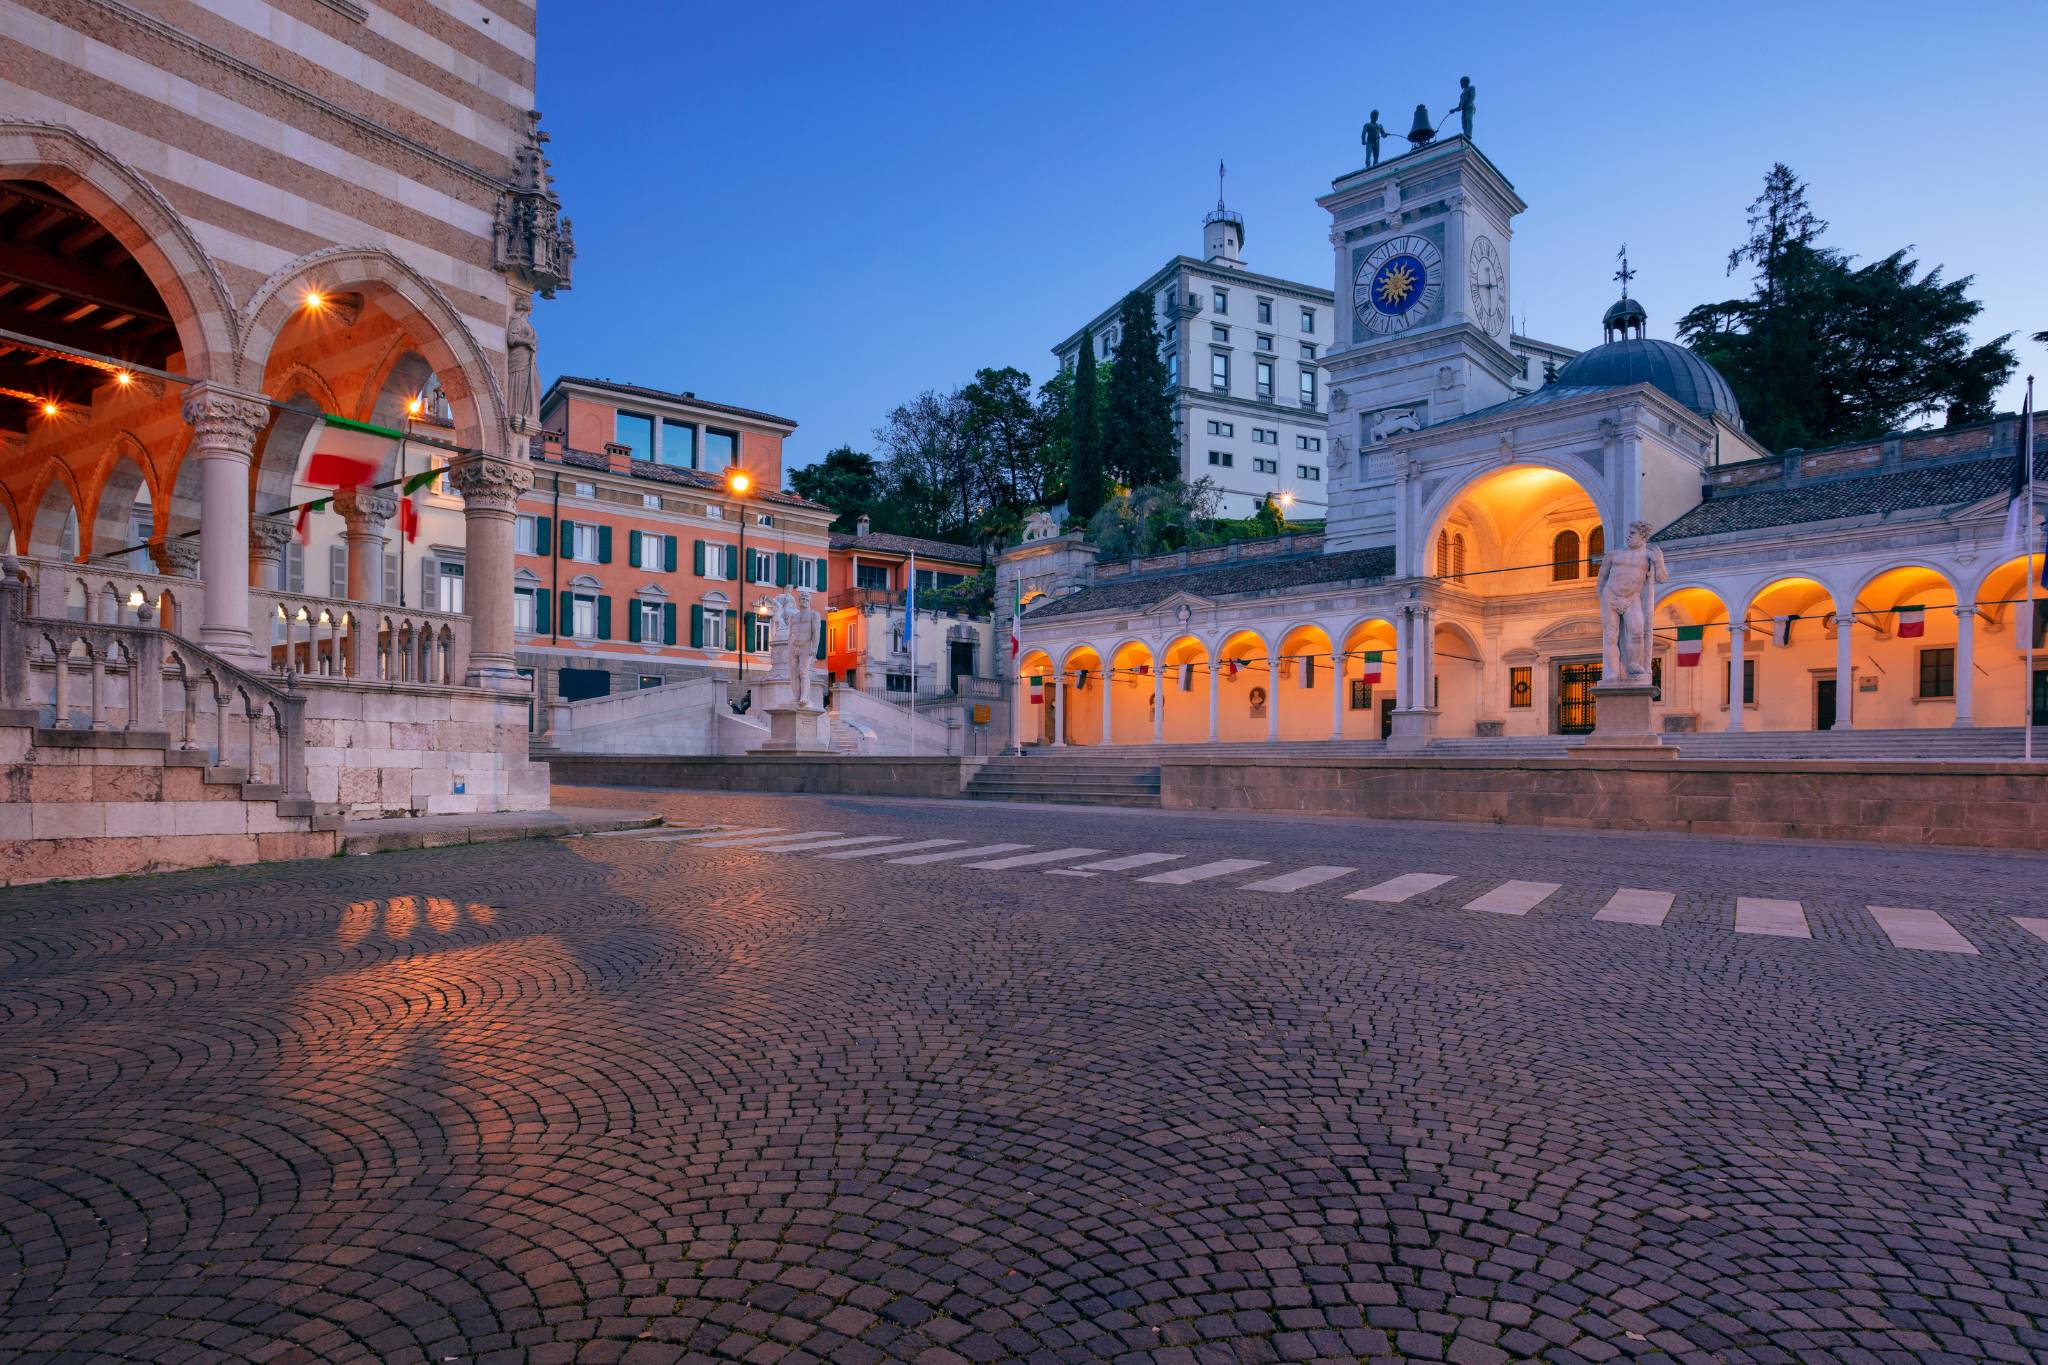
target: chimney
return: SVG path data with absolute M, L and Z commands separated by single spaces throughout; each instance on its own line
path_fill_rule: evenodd
M 856 536 L 863 538 L 870 533 L 870 517 L 866 514 L 862 514 L 857 521 Z

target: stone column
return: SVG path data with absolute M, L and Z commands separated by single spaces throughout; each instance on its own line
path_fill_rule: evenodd
M 245 659 L 255 654 L 249 623 L 248 566 L 250 515 L 250 479 L 254 441 L 270 420 L 270 406 L 263 397 L 222 387 L 209 381 L 189 387 L 182 403 L 182 416 L 195 432 L 187 457 L 200 461 L 202 607 L 199 644 L 227 657 Z
M 1100 688 L 1101 733 L 1099 743 L 1105 747 L 1113 744 L 1113 682 L 1111 670 L 1106 660 L 1100 672 L 1099 682 Z
M 1729 705 L 1725 731 L 1732 733 L 1744 730 L 1743 689 L 1745 662 L 1746 625 L 1739 622 L 1731 622 L 1728 687 Z
M 275 517 L 264 516 L 251 519 L 249 542 L 250 562 L 249 581 L 251 588 L 270 589 L 279 587 L 283 581 L 280 571 L 285 545 L 292 539 L 294 529 L 291 523 Z
M 533 484 L 533 471 L 528 461 L 469 455 L 449 467 L 449 481 L 464 500 L 465 538 L 465 603 L 470 622 L 470 645 L 466 680 L 470 685 L 524 692 L 531 684 L 517 673 L 513 650 L 513 587 L 516 508 L 520 498 Z
M 1053 729 L 1052 748 L 1065 747 L 1066 743 L 1064 720 L 1064 694 L 1066 689 L 1065 674 L 1062 668 L 1051 675 L 1051 702 L 1053 714 Z
M 1856 619 L 1853 612 L 1837 614 L 1837 662 L 1836 667 L 1837 711 L 1833 730 L 1847 730 L 1853 728 L 1853 632 Z
M 1343 726 L 1346 686 L 1346 660 L 1342 650 L 1333 648 L 1331 663 L 1332 685 L 1331 740 L 1343 739 Z
M 1155 665 L 1153 669 L 1153 744 L 1163 743 L 1163 722 L 1166 690 L 1164 686 L 1164 665 L 1157 662 L 1159 657 L 1155 652 Z
M 347 579 L 348 599 L 352 602 L 376 604 L 383 600 L 384 527 L 398 513 L 398 499 L 384 493 L 360 489 L 342 489 L 333 496 L 333 509 L 344 518 L 347 553 Z
M 1277 647 L 1268 660 L 1269 680 L 1267 691 L 1268 719 L 1267 741 L 1277 741 L 1279 734 L 1280 689 L 1281 677 L 1280 670 L 1281 662 Z
M 1972 605 L 1954 607 L 1957 626 L 1955 657 L 1955 707 L 1953 725 L 1958 728 L 1974 727 L 1974 629 L 1977 609 Z
M 1209 663 L 1208 676 L 1209 701 L 1208 708 L 1208 742 L 1213 743 L 1218 742 L 1219 734 L 1221 681 L 1224 679 L 1221 661 L 1211 659 Z
M 1413 608 L 1404 608 L 1396 616 L 1396 666 L 1395 670 L 1396 710 L 1403 711 L 1412 708 L 1414 691 L 1411 678 L 1414 656 L 1412 644 L 1413 630 Z

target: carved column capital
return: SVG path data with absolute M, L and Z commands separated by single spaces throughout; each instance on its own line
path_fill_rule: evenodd
M 336 491 L 333 497 L 333 507 L 344 519 L 350 532 L 355 533 L 363 530 L 380 531 L 398 512 L 398 499 L 385 493 L 361 488 L 344 488 Z
M 150 542 L 148 552 L 160 573 L 171 577 L 197 579 L 201 555 L 201 544 L 198 538 L 189 537 L 167 538 Z
M 230 389 L 208 382 L 202 382 L 187 389 L 181 404 L 181 414 L 185 422 L 194 428 L 194 448 L 203 453 L 237 452 L 252 456 L 256 437 L 270 421 L 271 407 L 261 396 Z
M 251 519 L 250 546 L 252 554 L 258 558 L 272 562 L 277 562 L 284 545 L 291 540 L 294 534 L 293 524 L 278 517 L 263 516 Z
M 510 512 L 514 510 L 521 495 L 531 488 L 534 476 L 529 462 L 471 455 L 458 460 L 449 467 L 448 479 L 470 510 Z

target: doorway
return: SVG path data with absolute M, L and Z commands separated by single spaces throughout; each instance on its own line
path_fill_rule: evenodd
M 1596 723 L 1596 705 L 1592 688 L 1602 677 L 1602 665 L 1598 660 L 1559 661 L 1556 667 L 1556 732 L 1565 735 L 1581 735 L 1593 733 Z
M 1393 719 L 1397 698 L 1387 697 L 1381 700 L 1379 708 L 1380 722 L 1380 739 L 1385 740 L 1391 737 L 1393 729 Z
M 1834 677 L 1815 679 L 1814 708 L 1814 728 L 1818 731 L 1832 730 L 1836 723 L 1838 711 L 1838 680 Z
M 949 642 L 948 655 L 948 675 L 947 692 L 959 693 L 959 679 L 964 676 L 971 677 L 975 675 L 975 641 L 954 640 Z
M 2037 669 L 2033 674 L 2031 692 L 2029 723 L 2036 725 L 2048 723 L 2048 669 Z

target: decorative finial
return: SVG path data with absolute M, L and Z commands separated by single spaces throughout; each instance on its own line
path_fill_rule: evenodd
M 1617 254 L 1617 258 L 1620 262 L 1620 267 L 1613 277 L 1619 280 L 1622 286 L 1621 298 L 1627 300 L 1629 282 L 1637 272 L 1631 271 L 1627 259 L 1627 246 L 1624 242 Z
M 1225 209 L 1224 182 L 1226 175 L 1226 167 L 1223 160 L 1219 159 L 1218 173 L 1219 183 L 1219 194 L 1217 208 L 1219 212 Z

